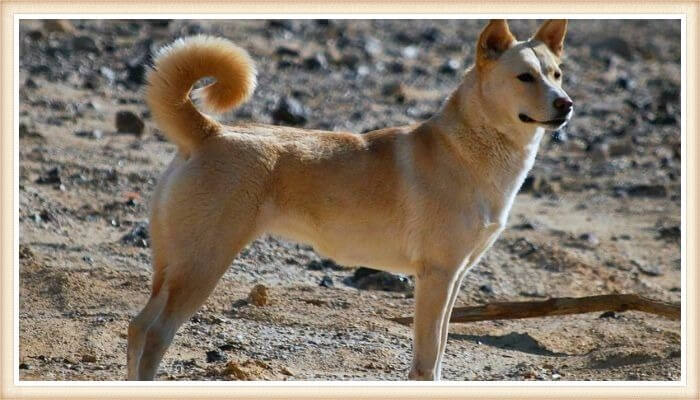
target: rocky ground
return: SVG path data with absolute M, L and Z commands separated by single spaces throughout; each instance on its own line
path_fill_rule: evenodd
M 378 20 L 236 21 L 74 21 L 70 23 L 27 21 L 20 23 L 20 137 L 19 141 L 20 307 L 20 378 L 24 380 L 124 380 L 127 322 L 145 305 L 151 280 L 147 203 L 159 175 L 175 151 L 155 127 L 142 97 L 143 72 L 155 48 L 184 35 L 204 32 L 226 36 L 249 50 L 259 69 L 259 87 L 249 104 L 223 116 L 223 120 L 291 124 L 312 128 L 363 132 L 379 127 L 408 123 L 429 117 L 459 80 L 462 70 L 473 62 L 475 38 L 485 21 Z M 681 301 L 680 208 L 680 21 L 574 20 L 569 24 L 563 84 L 576 103 L 576 115 L 567 128 L 545 138 L 535 167 L 517 198 L 506 232 L 464 281 L 457 305 L 613 293 L 636 293 L 661 300 Z M 159 380 L 400 380 L 405 378 L 410 364 L 411 329 L 386 319 L 412 313 L 411 279 L 338 265 L 317 255 L 310 247 L 267 236 L 254 242 L 239 255 L 207 303 L 179 332 L 162 365 Z M 680 376 L 680 323 L 636 311 L 451 325 L 442 377 L 448 380 L 678 380 Z M 512 31 L 522 39 L 532 34 L 538 21 L 511 21 Z

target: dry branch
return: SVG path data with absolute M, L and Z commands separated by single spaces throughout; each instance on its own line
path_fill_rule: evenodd
M 552 298 L 544 301 L 526 302 L 503 302 L 487 304 L 482 306 L 466 307 L 455 307 L 452 312 L 450 322 L 471 322 L 488 320 L 515 319 L 562 315 L 606 311 L 621 311 L 633 310 L 645 312 L 673 319 L 679 320 L 681 313 L 680 305 L 650 299 L 634 294 L 611 294 L 576 298 L 565 297 L 561 298 Z M 413 317 L 399 317 L 391 319 L 397 322 L 408 325 L 413 321 Z

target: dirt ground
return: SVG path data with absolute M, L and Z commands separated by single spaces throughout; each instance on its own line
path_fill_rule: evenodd
M 304 127 L 359 132 L 428 118 L 459 81 L 462 71 L 473 62 L 475 40 L 485 21 L 426 20 L 182 21 L 73 21 L 69 24 L 22 21 L 20 25 L 20 146 L 19 150 L 20 298 L 20 379 L 25 380 L 124 380 L 127 323 L 145 304 L 149 291 L 148 202 L 156 181 L 175 151 L 156 128 L 142 99 L 143 68 L 158 47 L 186 34 L 213 33 L 230 38 L 250 52 L 259 69 L 259 86 L 250 103 L 221 117 L 226 121 L 295 122 Z M 517 198 L 504 234 L 463 282 L 457 305 L 614 293 L 636 293 L 664 301 L 681 302 L 680 219 L 680 21 L 576 20 L 570 22 L 564 66 L 564 86 L 576 104 L 576 114 L 568 127 L 545 138 L 535 166 Z M 412 314 L 411 278 L 377 274 L 357 280 L 357 268 L 337 265 L 314 252 L 311 247 L 265 236 L 251 244 L 238 256 L 204 307 L 179 332 L 161 365 L 159 380 L 405 380 L 411 357 L 411 329 L 387 319 Z M 443 370 L 445 380 L 679 380 L 681 364 L 681 323 L 637 311 L 451 325 Z M 521 40 L 532 34 L 540 21 L 511 21 L 511 28 Z M 258 307 L 247 299 L 252 288 L 260 283 L 267 288 L 267 304 Z M 285 97 L 289 107 L 279 107 Z

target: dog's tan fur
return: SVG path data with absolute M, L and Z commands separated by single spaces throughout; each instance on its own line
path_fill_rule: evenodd
M 246 52 L 225 40 L 201 36 L 179 41 L 162 51 L 148 77 L 147 101 L 157 122 L 180 150 L 157 185 L 152 201 L 151 229 L 154 273 L 151 300 L 129 326 L 128 379 L 153 379 L 160 361 L 179 326 L 201 306 L 237 253 L 251 240 L 264 233 L 277 234 L 314 245 L 317 250 L 346 265 L 366 265 L 416 276 L 414 343 L 414 356 L 409 379 L 438 379 L 447 336 L 448 318 L 464 274 L 494 242 L 505 225 L 513 199 L 532 164 L 544 129 L 563 125 L 571 114 L 571 104 L 556 78 L 567 21 L 546 21 L 532 40 L 517 43 L 504 20 L 492 20 L 479 37 L 476 65 L 465 73 L 462 83 L 433 118 L 416 125 L 384 129 L 362 135 L 308 130 L 258 124 L 224 126 L 197 110 L 188 96 L 195 81 L 212 75 L 217 81 L 202 90 L 203 99 L 213 108 L 220 111 L 240 104 L 249 97 L 255 86 L 255 67 Z M 536 80 L 524 83 L 517 77 L 527 72 Z

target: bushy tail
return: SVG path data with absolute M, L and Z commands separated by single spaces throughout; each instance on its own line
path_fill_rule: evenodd
M 216 78 L 215 82 L 199 90 L 206 106 L 216 112 L 222 112 L 239 105 L 249 98 L 256 86 L 256 71 L 252 60 L 246 51 L 225 39 L 201 35 L 178 40 L 160 50 L 154 61 L 154 67 L 148 72 L 147 79 L 146 100 L 156 121 L 167 137 L 176 144 L 182 153 L 189 154 L 207 137 L 220 134 L 221 126 L 218 122 L 197 110 L 190 97 L 192 86 L 200 79 L 206 77 Z

